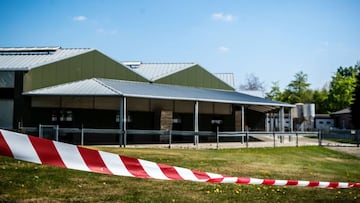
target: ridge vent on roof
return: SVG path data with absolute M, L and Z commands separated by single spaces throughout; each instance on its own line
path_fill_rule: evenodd
M 154 62 L 151 62 L 147 63 L 141 63 L 144 64 L 196 64 L 193 62 L 164 62 L 158 63 Z
M 138 67 L 143 63 L 140 61 L 127 61 L 125 62 L 121 62 L 122 64 L 127 66 L 131 68 L 132 69 L 140 68 Z
M 0 55 L 48 55 L 52 54 L 59 49 L 61 49 L 61 47 L 57 46 L 55 47 L 16 47 L 0 48 Z

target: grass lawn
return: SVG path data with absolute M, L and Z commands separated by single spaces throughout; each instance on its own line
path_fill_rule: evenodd
M 315 188 L 249 185 L 201 183 L 182 181 L 166 181 L 113 176 L 70 170 L 33 164 L 4 157 L 0 157 L 0 202 L 104 202 L 108 201 L 115 202 L 314 202 L 323 201 L 360 202 L 360 188 L 342 189 L 319 189 Z M 96 148 L 101 150 L 156 162 L 204 171 L 234 176 L 243 177 L 278 179 L 291 179 L 325 181 L 360 182 L 360 158 L 355 157 L 319 147 L 283 147 L 277 148 L 226 149 L 220 150 L 146 149 Z

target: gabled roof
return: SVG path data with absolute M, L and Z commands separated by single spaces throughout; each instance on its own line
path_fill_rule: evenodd
M 229 85 L 235 89 L 235 83 L 234 74 L 232 73 L 214 73 L 214 75 Z
M 155 81 L 157 80 L 173 74 L 175 73 L 197 65 L 198 64 L 192 63 L 152 63 L 132 62 L 123 62 L 123 64 L 129 67 L 137 73 L 141 75 L 151 81 Z
M 234 91 L 216 90 L 169 85 L 151 83 L 124 81 L 121 80 L 99 79 L 94 78 L 85 80 L 69 83 L 36 90 L 24 93 L 25 95 L 36 96 L 120 96 L 144 98 L 180 100 L 212 102 L 251 105 L 257 105 L 261 106 L 261 111 L 266 112 L 281 107 L 291 107 L 295 106 L 286 103 L 274 101 L 258 97 L 251 96 Z
M 19 71 L 27 71 L 33 68 L 43 65 L 51 63 L 68 58 L 85 53 L 95 50 L 90 48 L 72 48 L 50 47 L 25 47 L 23 48 L 0 48 L 0 70 Z
M 344 109 L 331 113 L 331 115 L 335 115 L 346 114 L 351 114 L 351 110 L 350 107 Z

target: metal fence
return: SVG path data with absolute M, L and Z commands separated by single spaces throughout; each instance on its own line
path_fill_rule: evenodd
M 252 131 L 244 132 L 234 132 L 204 131 L 197 132 L 191 131 L 148 130 L 137 130 L 131 129 L 124 132 L 119 129 L 103 129 L 81 128 L 61 128 L 57 125 L 39 125 L 39 127 L 21 127 L 20 129 L 22 132 L 31 134 L 48 139 L 74 144 L 85 145 L 116 145 L 123 147 L 134 144 L 160 144 L 169 148 L 171 148 L 178 144 L 191 144 L 194 148 L 198 148 L 199 145 L 210 144 L 214 148 L 220 149 L 226 145 L 231 145 L 234 147 L 268 147 L 289 146 L 312 145 L 321 145 L 321 135 L 319 131 L 309 132 L 256 132 Z M 314 137 L 309 142 L 309 138 L 305 139 L 307 137 Z
M 338 146 L 340 145 L 338 144 L 343 144 L 339 146 L 343 146 L 345 144 L 349 144 L 346 146 L 355 146 L 359 147 L 360 141 L 360 130 L 341 129 L 331 128 L 326 128 L 321 130 L 320 142 L 322 146 L 324 141 L 327 141 L 334 141 L 330 145 Z M 326 146 L 327 145 L 329 145 L 329 142 L 327 142 Z

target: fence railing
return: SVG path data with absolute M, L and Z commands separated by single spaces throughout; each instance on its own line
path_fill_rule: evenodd
M 299 146 L 299 137 L 306 135 L 318 138 L 318 144 L 321 145 L 321 133 L 317 131 L 309 132 L 253 132 L 255 131 L 237 132 L 201 131 L 200 132 L 188 131 L 152 130 L 142 130 L 130 129 L 125 132 L 119 129 L 104 129 L 82 128 L 61 128 L 57 125 L 39 125 L 39 127 L 21 127 L 20 130 L 25 133 L 36 134 L 40 137 L 74 144 L 87 145 L 98 145 L 105 144 L 118 145 L 121 147 L 125 147 L 129 144 L 166 144 L 170 149 L 174 144 L 181 143 L 193 143 L 194 147 L 198 147 L 199 143 L 216 143 L 216 149 L 220 148 L 220 143 L 231 142 L 244 144 L 247 147 L 254 143 L 266 143 L 268 147 L 274 147 L 279 146 L 284 143 L 293 143 L 292 146 Z M 284 140 L 288 137 L 288 141 Z
M 342 129 L 330 128 L 326 128 L 328 129 L 322 129 L 321 132 L 321 141 L 324 140 L 328 140 L 335 141 L 341 143 L 356 144 L 358 148 L 360 144 L 360 130 Z
M 299 139 L 300 135 L 301 137 L 305 135 L 310 137 L 315 136 L 320 140 L 320 136 L 321 136 L 319 131 L 310 131 L 302 132 L 304 131 L 286 132 L 256 132 L 248 131 L 246 132 L 219 132 L 217 136 L 220 137 L 241 137 L 242 139 L 242 143 L 244 143 L 244 140 L 247 148 L 249 147 L 249 143 L 250 137 L 257 138 L 263 138 L 266 136 L 270 137 L 271 140 L 272 138 L 273 147 L 276 147 L 276 141 L 278 140 L 280 144 L 281 144 L 285 142 L 285 138 L 287 135 L 288 139 L 288 142 L 293 142 L 295 136 L 295 146 L 298 147 L 299 145 Z M 322 143 L 318 142 L 320 146 L 320 144 Z

